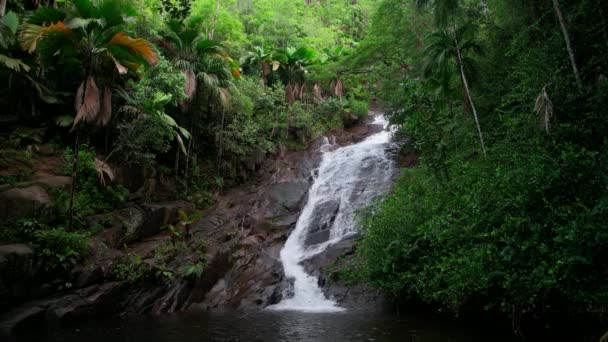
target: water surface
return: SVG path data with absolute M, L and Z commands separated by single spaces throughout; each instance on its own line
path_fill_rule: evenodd
M 290 311 L 276 311 L 264 310 L 253 312 L 203 312 L 180 315 L 168 315 L 151 317 L 92 319 L 80 325 L 54 332 L 51 336 L 47 336 L 43 341 L 60 342 L 84 341 L 91 342 L 160 342 L 239 341 L 326 341 L 330 342 L 357 341 L 451 342 L 512 341 L 511 339 L 498 337 L 509 333 L 504 331 L 499 334 L 491 331 L 483 331 L 478 327 L 463 328 L 454 322 L 440 322 L 435 319 L 428 320 L 417 318 L 375 313 L 349 311 L 334 313 L 309 313 Z

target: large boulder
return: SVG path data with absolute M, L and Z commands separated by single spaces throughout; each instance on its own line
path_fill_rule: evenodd
M 29 246 L 22 244 L 11 244 L 9 245 L 4 245 L 0 246 L 0 284 L 9 282 L 13 282 L 21 280 L 31 276 L 34 270 L 35 263 L 33 250 Z
M 340 208 L 340 200 L 330 200 L 317 205 L 313 210 L 309 225 L 308 234 L 306 238 L 305 244 L 309 246 L 325 242 L 329 239 L 331 228 L 333 225 Z
M 0 246 L 0 308 L 7 306 L 9 302 L 15 301 L 16 298 L 21 298 L 27 295 L 30 287 L 28 282 L 35 274 L 37 270 L 37 263 L 36 263 L 33 250 L 29 246 L 22 244 L 12 244 L 10 245 L 4 245 Z
M 266 194 L 267 205 L 265 209 L 264 218 L 271 228 L 287 229 L 293 226 L 297 220 L 299 212 L 308 192 L 309 186 L 309 182 L 298 178 L 297 180 L 287 181 L 272 185 Z
M 47 215 L 51 213 L 51 200 L 45 189 L 38 185 L 34 185 L 24 188 L 13 188 L 0 193 L 0 221 L 5 222 L 17 218 L 30 215 L 39 216 Z
M 147 237 L 155 235 L 166 229 L 167 225 L 177 223 L 179 219 L 178 211 L 182 210 L 188 214 L 192 213 L 194 209 L 194 205 L 188 202 L 182 201 L 172 201 L 168 202 L 142 204 L 121 209 L 109 213 L 91 216 L 87 218 L 88 224 L 92 226 L 105 227 L 98 235 L 106 244 L 109 248 L 117 248 L 123 245 L 135 242 Z
M 33 185 L 37 185 L 42 187 L 45 189 L 58 188 L 67 190 L 71 187 L 72 179 L 68 176 L 47 176 L 49 177 L 40 178 L 32 181 Z

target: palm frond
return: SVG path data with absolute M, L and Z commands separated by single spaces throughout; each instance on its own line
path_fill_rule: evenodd
M 24 23 L 21 27 L 19 34 L 19 41 L 23 49 L 29 53 L 33 53 L 36 49 L 38 42 L 47 34 L 58 33 L 68 35 L 72 32 L 70 28 L 65 25 L 62 21 L 58 21 L 60 22 L 46 26 L 35 25 L 37 24 Z
M 49 6 L 40 6 L 37 10 L 26 16 L 24 22 L 30 24 L 42 26 L 47 26 L 51 24 L 56 22 L 63 21 L 66 17 L 66 13 L 63 11 L 57 8 Z
M 112 183 L 115 177 L 114 171 L 110 165 L 104 161 L 101 160 L 96 157 L 94 160 L 94 165 L 95 169 L 98 174 L 100 182 L 103 187 L 106 183 L 105 179 L 106 175 Z
M 12 33 L 12 34 L 16 34 L 19 24 L 19 18 L 16 13 L 12 11 L 8 11 L 2 18 L 2 20 L 1 24 L 8 28 Z
M 21 59 L 12 58 L 2 54 L 0 54 L 0 64 L 4 65 L 5 67 L 13 70 L 17 72 L 27 72 L 31 69 L 30 68 L 27 64 L 23 63 Z
M 108 44 L 111 45 L 126 47 L 127 48 L 145 60 L 148 64 L 153 65 L 157 64 L 158 59 L 156 53 L 148 40 L 141 38 L 131 38 L 121 32 L 117 32 L 112 38 Z

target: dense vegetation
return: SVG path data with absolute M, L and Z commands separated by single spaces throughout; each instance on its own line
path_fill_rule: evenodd
M 25 186 L 40 166 L 49 163 L 49 159 L 35 151 L 50 150 L 63 157 L 61 166 L 48 172 L 72 177 L 71 189 L 52 189 L 53 213 L 36 213 L 29 217 L 2 223 L 0 241 L 25 241 L 50 254 L 49 269 L 68 269 L 87 253 L 87 236 L 95 231 L 84 219 L 90 215 L 108 212 L 125 205 L 126 201 L 146 201 L 168 198 L 184 198 L 203 208 L 211 203 L 212 193 L 248 179 L 255 171 L 260 156 L 304 147 L 324 131 L 354 123 L 368 114 L 368 98 L 356 76 L 343 75 L 339 62 L 352 51 L 363 37 L 371 7 L 369 2 L 353 3 L 343 0 L 327 1 L 323 5 L 277 0 L 247 1 L 221 0 L 121 0 L 19 1 L 0 1 L 0 81 L 6 85 L 0 91 L 2 130 L 0 185 Z M 161 184 L 147 193 L 133 193 L 111 181 L 126 170 L 143 170 L 138 176 L 154 175 Z
M 608 3 L 600 0 L 356 0 L 287 1 L 277 0 L 95 0 L 33 1 L 0 0 L 0 83 L 7 85 L 0 90 L 2 138 L 1 167 L 36 164 L 32 151 L 45 143 L 62 152 L 65 163 L 58 173 L 72 177 L 72 189 L 54 192 L 55 215 L 1 223 L 1 241 L 28 241 L 45 258 L 47 271 L 68 270 L 88 252 L 87 237 L 94 231 L 83 218 L 119 207 L 132 197 L 124 187 L 110 183 L 117 168 L 144 169 L 164 180 L 163 196 L 186 198 L 202 208 L 211 201 L 210 193 L 246 180 L 256 168 L 250 164 L 260 155 L 301 148 L 324 131 L 350 124 L 367 115 L 370 99 L 376 96 L 397 130 L 403 156 L 420 162 L 414 168 L 404 169 L 393 193 L 375 204 L 362 219 L 363 236 L 358 246 L 358 264 L 348 275 L 379 286 L 401 300 L 416 299 L 453 313 L 489 311 L 510 317 L 516 334 L 524 336 L 529 321 L 555 328 L 573 318 L 595 328 L 608 319 L 608 147 L 605 134 L 608 129 Z M 118 272 L 124 280 L 135 277 L 142 261 L 128 259 Z M 30 174 L 3 172 L 0 183 L 19 184 Z M 191 266 L 190 275 L 203 272 L 198 263 Z M 180 233 L 171 228 L 173 244 Z
M 355 275 L 374 283 L 402 299 L 415 298 L 455 313 L 487 310 L 511 317 L 515 334 L 525 335 L 526 323 L 541 322 L 552 329 L 570 329 L 585 322 L 597 327 L 608 318 L 608 230 L 605 224 L 608 218 L 608 152 L 606 143 L 608 87 L 605 76 L 608 68 L 607 2 L 589 0 L 556 1 L 534 0 L 469 1 L 445 0 L 421 1 L 385 0 L 380 3 L 369 32 L 354 54 L 355 65 L 381 76 L 377 92 L 404 142 L 403 153 L 419 155 L 419 166 L 404 170 L 393 194 L 377 204 L 363 222 L 365 233 L 358 252 L 362 262 Z M 578 331 L 579 337 L 594 330 Z

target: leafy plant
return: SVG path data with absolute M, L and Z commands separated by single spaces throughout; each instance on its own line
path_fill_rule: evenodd
M 46 230 L 36 230 L 33 234 L 33 243 L 35 252 L 43 261 L 43 266 L 48 272 L 57 271 L 66 271 L 70 269 L 86 256 L 90 250 L 89 237 L 87 233 L 79 232 L 69 232 L 60 227 Z

